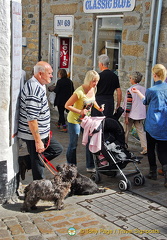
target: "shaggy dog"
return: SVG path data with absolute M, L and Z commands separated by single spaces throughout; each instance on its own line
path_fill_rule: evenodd
M 89 178 L 79 173 L 77 173 L 77 177 L 72 181 L 71 188 L 71 193 L 70 191 L 69 196 L 76 195 L 88 195 L 98 193 L 102 193 L 106 191 L 107 190 L 103 188 L 99 188 L 95 182 Z
M 35 180 L 26 187 L 24 191 L 25 195 L 25 199 L 21 210 L 22 212 L 29 211 L 35 209 L 36 209 L 36 205 L 39 200 L 53 201 L 55 205 L 55 210 L 59 210 L 63 209 L 63 201 L 71 189 L 71 185 L 72 181 L 74 181 L 77 175 L 77 169 L 75 165 L 73 165 L 63 164 L 62 166 L 59 165 L 55 168 L 59 171 L 58 172 L 52 180 L 48 180 L 44 179 L 40 180 Z

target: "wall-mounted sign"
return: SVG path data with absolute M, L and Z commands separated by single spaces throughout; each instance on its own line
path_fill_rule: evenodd
M 55 15 L 54 18 L 54 33 L 56 33 L 58 31 L 73 31 L 74 23 L 74 17 L 71 15 Z
M 60 68 L 68 68 L 69 66 L 69 58 L 70 54 L 69 50 L 70 52 L 69 38 L 60 38 Z
M 114 12 L 118 12 L 133 11 L 133 10 L 135 6 L 135 0 L 84 0 L 83 6 L 85 14 L 86 13 L 101 13 L 110 12 L 110 13 Z

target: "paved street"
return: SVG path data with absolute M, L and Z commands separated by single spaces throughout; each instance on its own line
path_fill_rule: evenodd
M 96 194 L 87 196 L 74 196 L 70 197 L 65 200 L 65 209 L 60 211 L 55 211 L 51 203 L 40 201 L 38 204 L 38 209 L 29 213 L 21 213 L 20 211 L 23 201 L 13 202 L 0 206 L 1 215 L 0 218 L 0 239 L 7 240 L 11 239 L 18 240 L 55 240 L 78 239 L 113 240 L 134 240 L 141 239 L 145 240 L 156 239 L 163 240 L 167 239 L 167 190 L 163 185 L 163 176 L 158 176 L 158 181 L 147 180 L 143 186 L 134 186 L 133 181 L 133 177 L 130 177 L 132 187 L 130 191 L 120 192 L 118 185 L 120 179 L 120 175 L 114 178 L 101 174 L 101 181 L 98 186 L 107 188 L 105 193 Z M 55 165 L 66 162 L 65 154 L 68 144 L 68 134 L 59 132 L 55 126 L 55 112 L 53 112 L 51 127 L 52 125 L 53 134 L 62 144 L 64 148 L 63 154 L 51 162 Z M 86 171 L 85 162 L 85 148 L 81 143 L 81 136 L 77 149 L 78 163 L 78 171 L 85 175 L 90 176 Z M 130 150 L 137 156 L 141 156 L 139 153 L 141 150 L 137 141 L 131 138 Z M 144 156 L 141 163 L 138 167 L 144 175 L 148 172 L 147 156 Z M 20 193 L 22 196 L 24 186 L 32 181 L 31 172 L 26 172 L 26 178 L 20 186 Z M 46 169 L 45 173 L 47 178 L 52 178 L 52 174 Z M 24 143 L 19 154 L 25 154 Z M 126 168 L 131 169 L 130 163 Z

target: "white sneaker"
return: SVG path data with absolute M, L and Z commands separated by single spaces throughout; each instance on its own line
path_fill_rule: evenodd
M 96 172 L 95 168 L 87 168 L 87 170 L 86 168 L 87 172 Z

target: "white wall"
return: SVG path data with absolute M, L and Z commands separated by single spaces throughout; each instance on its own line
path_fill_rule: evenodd
M 10 141 L 10 117 L 11 111 L 10 113 L 11 89 L 11 17 L 10 6 L 12 1 L 6 0 L 0 0 L 0 57 L 0 168 L 3 161 L 7 161 L 7 182 L 10 182 L 14 177 L 18 171 L 18 165 L 17 161 L 18 155 L 18 146 L 17 142 L 11 146 Z M 15 2 L 21 3 L 21 0 L 15 0 Z M 0 175 L 1 183 L 3 185 L 3 180 Z

